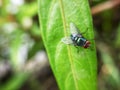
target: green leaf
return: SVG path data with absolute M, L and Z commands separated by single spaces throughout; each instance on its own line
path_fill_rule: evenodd
M 87 0 L 38 0 L 39 2 L 39 16 L 40 20 L 41 34 L 47 51 L 50 63 L 51 66 L 59 86 L 60 90 L 96 90 L 96 78 L 97 76 L 96 71 L 97 73 L 96 64 L 96 55 L 95 44 L 93 39 L 94 37 L 92 21 L 89 5 Z M 70 32 L 69 27 L 70 22 L 74 23 L 80 30 L 80 32 L 82 32 L 86 31 L 87 28 L 88 30 L 84 35 L 84 37 L 91 41 L 91 47 L 87 49 L 85 49 L 82 47 L 79 48 L 79 53 L 77 52 L 77 48 L 73 45 L 67 45 L 62 42 L 61 41 L 62 38 L 66 36 L 70 36 Z

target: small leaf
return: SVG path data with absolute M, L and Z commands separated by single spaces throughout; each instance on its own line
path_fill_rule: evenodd
M 89 7 L 88 2 L 87 0 L 39 0 L 39 16 L 40 20 L 41 34 L 47 51 L 51 66 L 58 83 L 60 90 L 96 90 L 96 76 L 97 78 L 96 71 L 97 73 L 96 66 L 96 52 L 95 47 L 94 40 L 92 40 L 94 37 L 93 29 L 92 20 Z M 73 45 L 67 45 L 61 42 L 61 39 L 64 37 L 69 37 L 70 35 L 69 25 L 71 22 L 75 24 L 81 32 L 83 32 L 87 30 L 85 29 L 88 29 L 86 33 L 85 32 L 84 37 L 91 41 L 91 47 L 87 49 L 85 49 L 81 47 L 79 49 L 79 54 L 77 51 L 76 47 Z

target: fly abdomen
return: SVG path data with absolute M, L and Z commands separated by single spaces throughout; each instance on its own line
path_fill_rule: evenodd
M 84 46 L 84 45 L 86 41 L 87 40 L 83 38 L 79 38 L 79 36 L 76 42 L 77 45 L 80 46 Z

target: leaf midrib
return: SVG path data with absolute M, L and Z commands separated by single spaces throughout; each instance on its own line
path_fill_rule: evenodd
M 80 90 L 78 88 L 77 80 L 76 79 L 76 75 L 74 74 L 76 74 L 74 70 L 73 57 L 72 59 L 71 49 L 69 45 L 67 45 L 68 55 L 69 60 L 71 68 L 74 81 L 75 82 L 75 86 L 76 90 Z M 62 0 L 59 0 L 60 4 L 60 8 L 63 21 L 63 25 L 64 29 L 63 28 L 64 32 L 64 35 L 67 36 L 68 36 L 67 29 L 67 25 L 65 15 L 64 9 L 63 2 Z

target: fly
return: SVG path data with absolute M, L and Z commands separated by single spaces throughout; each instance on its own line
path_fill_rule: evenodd
M 79 31 L 77 27 L 72 23 L 70 23 L 70 30 L 71 34 L 70 37 L 68 37 L 62 38 L 62 42 L 66 44 L 74 44 L 76 46 L 80 46 L 84 48 L 86 48 L 90 47 L 90 41 L 89 41 L 85 38 L 83 37 L 81 33 L 79 33 Z

